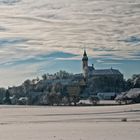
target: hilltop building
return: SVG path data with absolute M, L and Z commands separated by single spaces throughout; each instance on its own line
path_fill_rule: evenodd
M 90 67 L 88 64 L 88 57 L 85 49 L 84 52 L 82 60 L 82 65 L 83 75 L 85 82 L 87 86 L 85 89 L 85 91 L 83 93 L 84 96 L 89 95 L 102 95 L 103 99 L 113 99 L 116 95 L 122 91 L 124 85 L 123 84 L 123 75 L 119 70 L 111 68 L 109 69 L 96 69 L 93 64 Z M 100 93 L 102 94 L 99 94 Z
M 82 57 L 82 61 L 83 67 L 82 65 L 83 71 L 83 75 L 85 79 L 88 79 L 90 77 L 101 77 L 105 76 L 110 77 L 118 78 L 122 80 L 123 79 L 123 75 L 119 70 L 111 68 L 109 69 L 96 69 L 92 63 L 92 66 L 89 66 L 88 63 L 88 57 L 86 51 L 87 50 L 84 50 L 83 59 Z

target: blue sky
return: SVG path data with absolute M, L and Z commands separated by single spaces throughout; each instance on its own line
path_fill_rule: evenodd
M 78 73 L 82 72 L 81 60 L 83 53 L 83 49 L 86 48 L 89 58 L 89 64 L 95 63 L 94 64 L 97 69 L 111 68 L 112 67 L 120 70 L 124 75 L 126 79 L 135 74 L 140 73 L 140 6 L 140 1 L 136 0 L 133 2 L 130 0 L 114 0 L 110 1 L 106 0 L 79 0 L 30 0 L 0 0 L 0 73 L 0 86 L 6 87 L 20 84 L 26 79 L 31 79 L 46 73 L 53 73 L 61 70 L 65 70 L 69 72 Z

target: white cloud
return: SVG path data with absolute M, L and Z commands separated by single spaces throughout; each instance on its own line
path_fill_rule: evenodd
M 139 58 L 129 53 L 131 52 L 134 53 L 140 51 L 140 47 L 137 45 L 129 42 L 121 42 L 117 40 L 123 40 L 131 37 L 132 36 L 140 36 L 140 13 L 139 15 L 140 9 L 136 5 L 140 4 L 140 0 L 135 0 L 135 3 L 129 2 L 130 1 L 114 0 L 111 1 L 105 0 L 100 1 L 98 0 L 91 1 L 87 0 L 53 0 L 22 0 L 22 1 L 15 3 L 12 5 L 0 3 L 0 25 L 4 30 L 0 30 L 0 38 L 24 38 L 28 40 L 19 44 L 9 44 L 5 47 L 0 47 L 0 64 L 4 63 L 8 65 L 14 61 L 27 59 L 29 57 L 34 57 L 38 55 L 44 54 L 48 54 L 52 52 L 61 51 L 68 53 L 78 54 L 81 56 L 83 52 L 83 48 L 86 47 L 90 57 L 94 57 L 98 58 L 103 57 L 107 57 L 108 53 L 113 55 L 108 57 L 116 59 L 132 59 L 134 60 Z M 11 70 L 4 69 L 6 75 L 16 73 L 16 69 L 9 71 Z M 67 59 L 76 60 L 80 59 L 80 57 L 67 58 Z M 26 69 L 27 73 L 31 73 L 29 69 Z M 14 82 L 14 75 L 10 80 Z M 22 72 L 18 71 L 18 73 L 22 75 Z M 0 77 L 4 73 L 0 72 Z

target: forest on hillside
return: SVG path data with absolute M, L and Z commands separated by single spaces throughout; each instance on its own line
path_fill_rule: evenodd
M 83 76 L 79 74 L 79 75 L 66 72 L 67 71 L 59 71 L 59 72 L 49 75 L 51 74 L 45 74 L 40 78 L 36 77 L 38 78 L 32 79 L 33 80 L 28 79 L 18 86 L 9 87 L 8 89 L 2 88 L 0 88 L 0 103 L 3 104 L 12 104 L 17 105 L 15 104 L 42 105 L 69 105 L 73 104 L 76 105 L 77 101 L 78 103 L 80 99 L 88 99 L 92 96 L 97 94 L 99 92 L 117 92 L 121 93 L 122 92 L 127 91 L 133 88 L 140 88 L 140 74 L 134 75 L 130 79 L 121 81 L 115 81 L 115 83 L 113 78 L 101 77 L 97 78 L 91 77 L 88 79 L 88 83 L 85 82 Z

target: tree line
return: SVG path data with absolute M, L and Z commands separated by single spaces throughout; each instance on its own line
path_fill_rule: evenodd
M 81 82 L 76 79 L 74 74 L 66 72 L 67 71 L 59 71 L 59 72 L 49 75 L 51 74 L 44 74 L 40 80 L 37 76 L 37 78 L 30 80 L 28 79 L 21 84 L 20 86 L 15 86 L 7 88 L 9 89 L 1 88 L 0 89 L 0 103 L 3 104 L 15 104 L 42 105 L 76 105 L 79 101 L 80 99 L 85 98 L 90 98 L 93 103 L 95 103 L 94 102 L 91 97 L 91 93 L 95 94 L 98 92 L 119 92 L 126 91 L 132 88 L 140 88 L 140 74 L 138 75 L 133 75 L 131 79 L 120 81 L 117 79 L 105 77 L 93 77 L 89 78 L 88 83 L 89 84 L 82 85 L 78 84 Z M 82 96 L 87 93 L 87 96 Z

